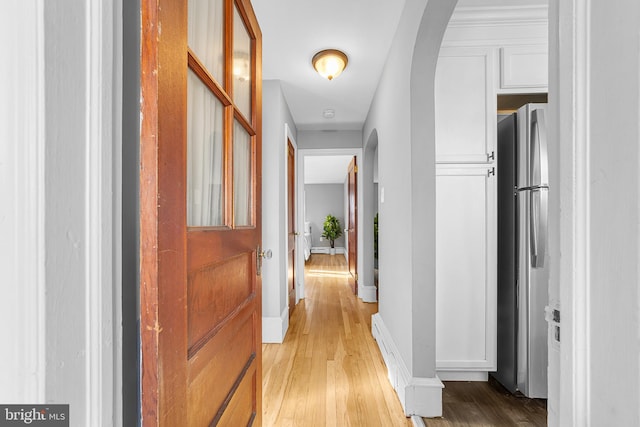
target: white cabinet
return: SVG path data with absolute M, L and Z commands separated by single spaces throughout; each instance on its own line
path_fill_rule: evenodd
M 496 285 L 496 206 L 495 149 L 497 126 L 496 115 L 497 49 L 490 47 L 454 47 L 441 49 L 437 66 L 435 86 L 436 132 L 436 368 L 442 379 L 483 379 L 496 365 Z
M 490 154 L 494 151 L 496 127 L 496 93 L 494 85 L 495 77 L 495 48 L 442 48 L 437 64 L 435 85 L 436 163 L 486 163 Z
M 497 159 L 495 154 L 497 137 L 497 94 L 521 94 L 546 92 L 548 83 L 547 73 L 548 63 L 546 41 L 535 37 L 520 39 L 528 41 L 520 45 L 516 39 L 498 37 L 501 25 L 490 30 L 483 26 L 471 25 L 465 31 L 465 38 L 460 26 L 454 28 L 456 34 L 440 52 L 436 70 L 435 87 L 436 221 L 436 368 L 440 379 L 457 380 L 486 380 L 487 373 L 496 369 L 497 315 L 497 215 L 496 192 Z M 511 27 L 516 32 L 516 24 Z
M 496 369 L 497 315 L 497 231 L 496 176 L 498 172 L 496 151 L 497 131 L 497 94 L 545 93 L 548 85 L 547 8 L 467 8 L 456 9 L 445 34 L 436 69 L 435 90 L 436 224 L 436 368 L 440 379 L 459 380 L 485 380 L 488 372 Z
M 494 165 L 471 165 L 461 166 L 437 165 L 436 173 L 436 367 L 441 377 L 447 379 L 444 371 L 485 371 L 496 370 L 496 333 L 497 329 L 496 294 L 496 181 Z
M 516 46 L 502 47 L 500 51 L 500 93 L 521 93 L 546 92 L 548 85 L 548 49 L 546 45 L 520 45 Z

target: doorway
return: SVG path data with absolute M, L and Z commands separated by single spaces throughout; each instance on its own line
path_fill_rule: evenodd
M 348 237 L 349 221 L 348 170 L 350 162 L 355 158 L 355 165 L 362 163 L 362 149 L 298 149 L 298 191 L 300 203 L 298 210 L 298 230 L 309 230 L 310 253 L 330 253 L 330 243 L 322 236 L 324 220 L 327 214 L 332 214 L 340 220 L 342 235 L 335 243 L 336 254 L 348 260 L 350 250 Z M 362 204 L 362 192 L 357 192 L 353 198 L 355 212 L 353 220 L 354 225 L 353 232 L 352 254 L 354 265 L 354 279 L 362 276 L 362 235 L 357 230 L 362 221 L 362 212 L 356 208 Z M 362 184 L 361 174 L 355 174 L 354 179 L 354 188 L 361 188 Z M 360 296 L 363 284 L 359 283 L 354 289 L 356 294 Z M 298 270 L 298 283 L 304 284 L 304 275 Z

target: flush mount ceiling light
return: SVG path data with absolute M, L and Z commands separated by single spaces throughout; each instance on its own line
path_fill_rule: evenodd
M 320 75 L 330 80 L 334 79 L 336 77 L 346 68 L 348 61 L 347 55 L 337 49 L 326 49 L 328 50 L 323 50 L 315 54 L 312 60 L 313 66 Z

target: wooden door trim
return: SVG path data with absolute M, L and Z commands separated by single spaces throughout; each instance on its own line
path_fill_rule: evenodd
M 304 214 L 302 201 L 304 192 L 303 171 L 303 164 L 300 160 L 299 149 L 290 127 L 285 122 L 284 143 L 284 156 L 283 160 L 286 168 L 288 165 L 287 161 L 288 157 L 288 149 L 286 148 L 290 142 L 293 147 L 295 154 L 294 160 L 295 164 L 295 173 L 294 177 L 295 185 L 295 205 L 294 209 L 295 215 L 295 226 L 299 233 L 296 237 L 296 256 L 294 260 L 294 269 L 296 277 L 296 304 L 299 300 L 304 299 L 304 254 L 300 231 L 304 229 Z M 283 188 L 286 195 L 288 191 L 288 183 L 286 181 Z
M 349 280 L 351 282 L 353 280 L 352 290 L 355 296 L 359 296 L 358 288 L 359 284 L 358 267 L 358 228 L 359 224 L 358 219 L 358 192 L 358 182 L 359 174 L 357 157 L 354 156 L 348 167 L 347 174 L 347 201 L 348 205 L 347 210 L 348 218 L 346 218 L 347 228 L 347 234 L 346 238 L 348 243 L 348 270 L 351 276 Z M 355 247 L 352 247 L 351 231 L 352 227 L 355 240 Z M 352 210 L 351 197 L 353 191 L 353 212 Z M 350 270 L 353 263 L 355 274 Z M 352 186 L 352 173 L 353 175 L 353 189 Z M 353 214 L 353 225 L 351 222 Z M 352 254 L 355 255 L 352 259 Z
M 296 283 L 297 277 L 296 264 L 297 249 L 298 249 L 296 232 L 298 228 L 297 224 L 296 195 L 296 189 L 297 185 L 295 177 L 296 169 L 296 149 L 290 139 L 287 139 L 286 174 L 287 189 L 286 193 L 287 231 L 287 264 L 292 263 L 292 265 L 287 265 L 287 293 L 289 305 L 289 317 L 291 317 L 294 309 L 298 301 L 298 287 Z M 292 288 L 289 290 L 289 271 L 291 271 Z M 289 253 L 293 253 L 289 262 Z
M 160 0 L 153 0 L 141 3 L 141 25 L 142 29 L 141 52 L 141 105 L 140 210 L 141 214 L 140 233 L 140 275 L 141 327 L 142 364 L 141 381 L 143 395 L 141 413 L 143 426 L 152 426 L 183 422 L 180 416 L 186 412 L 186 384 L 178 379 L 186 377 L 186 370 L 166 376 L 160 369 L 161 365 L 180 365 L 172 361 L 180 357 L 177 352 L 171 353 L 170 348 L 182 348 L 178 335 L 163 333 L 162 326 L 173 310 L 160 311 L 159 307 L 173 307 L 186 299 L 186 286 L 160 286 L 161 283 L 179 283 L 185 280 L 186 272 L 182 238 L 185 214 L 173 200 L 178 200 L 183 196 L 176 186 L 162 185 L 168 174 L 164 170 L 168 159 L 185 157 L 183 150 L 172 150 L 171 144 L 160 144 L 163 139 L 183 138 L 185 124 L 164 122 L 159 119 L 166 116 L 170 108 L 175 115 L 186 114 L 184 102 L 160 98 L 160 93 L 170 93 L 170 87 L 180 80 L 186 82 L 186 64 L 180 61 L 167 61 L 171 56 L 171 51 L 186 49 L 186 38 L 178 36 L 171 31 L 182 19 L 186 19 L 186 8 L 183 2 L 163 2 L 163 8 L 159 7 Z M 185 396 L 168 402 L 167 395 L 159 391 L 160 380 L 165 382 L 165 386 L 176 391 L 178 396 Z M 169 172 L 173 179 L 184 180 L 184 171 L 181 167 Z M 175 327 L 186 327 L 186 319 L 176 319 Z M 160 355 L 166 353 L 171 360 L 160 360 Z M 157 31 L 162 24 L 164 31 Z M 161 226 L 165 231 L 160 234 Z

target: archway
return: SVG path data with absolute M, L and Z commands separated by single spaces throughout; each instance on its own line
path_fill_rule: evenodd
M 377 192 L 374 180 L 374 172 L 377 168 L 377 161 L 378 135 L 375 128 L 367 138 L 364 150 L 364 164 L 362 181 L 363 183 L 363 224 L 361 228 L 363 239 L 363 274 L 363 283 L 367 284 L 371 284 L 375 287 L 375 278 L 374 271 L 375 267 L 374 256 L 374 218 L 378 210 L 377 201 Z M 363 294 L 364 302 L 373 302 L 377 300 L 376 290 L 371 288 L 371 292 L 366 293 L 367 300 Z

